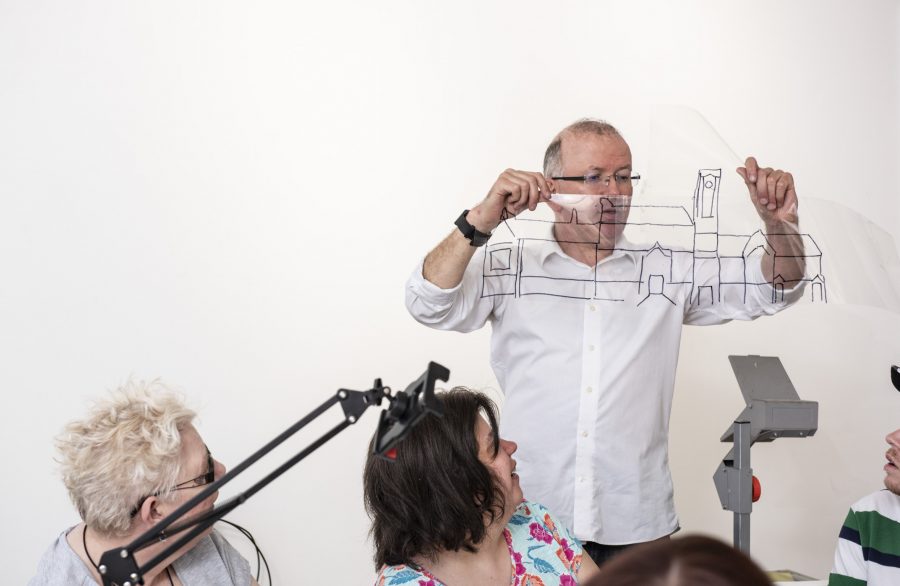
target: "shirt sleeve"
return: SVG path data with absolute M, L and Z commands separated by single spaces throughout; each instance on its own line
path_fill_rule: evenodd
M 249 586 L 251 575 L 249 563 L 222 535 L 215 531 L 212 532 L 211 537 L 226 567 L 229 574 L 236 585 L 246 584 Z
M 213 531 L 210 535 L 204 538 L 189 551 L 175 561 L 173 565 L 186 586 L 249 586 L 251 577 L 249 564 L 233 546 L 217 531 Z
M 407 281 L 406 290 L 406 307 L 414 319 L 423 324 L 436 329 L 463 332 L 470 332 L 483 327 L 493 311 L 493 303 L 490 298 L 482 298 L 481 293 L 482 266 L 483 256 L 477 252 L 466 269 L 462 282 L 456 287 L 449 289 L 442 289 L 424 278 L 422 273 L 424 260 L 420 262 Z
M 69 528 L 61 534 L 53 544 L 46 551 L 39 562 L 36 575 L 28 582 L 28 586 L 90 586 L 96 584 L 86 565 L 67 543 L 67 535 L 73 528 Z
M 773 315 L 795 303 L 801 298 L 805 287 L 804 281 L 791 288 L 779 286 L 775 288 L 763 277 L 762 269 L 756 257 L 752 257 L 744 272 L 744 263 L 706 263 L 697 266 L 698 272 L 695 276 L 695 290 L 692 294 L 691 302 L 686 305 L 683 322 L 689 325 L 712 325 L 724 323 L 733 320 L 752 320 L 764 315 Z M 699 287 L 708 287 L 712 283 L 716 285 L 712 288 L 719 296 L 714 303 L 693 303 Z
M 565 556 L 570 570 L 575 576 L 580 568 L 583 551 L 583 547 L 580 541 L 572 532 L 570 528 L 566 526 L 545 507 L 536 503 L 528 502 L 527 504 L 532 510 L 533 517 L 541 521 L 559 546 L 559 555 Z
M 440 584 L 427 575 L 406 565 L 400 565 L 396 566 L 383 566 L 375 580 L 374 586 L 415 586 L 418 584 L 425 584 L 429 581 L 435 586 Z
M 851 509 L 848 514 L 841 529 L 834 557 L 834 566 L 829 578 L 828 586 L 863 586 L 867 584 L 867 575 L 866 562 L 863 555 L 860 538 L 859 528 L 854 511 Z

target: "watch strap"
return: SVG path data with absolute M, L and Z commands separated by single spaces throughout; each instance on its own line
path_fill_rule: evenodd
M 487 243 L 491 236 L 491 233 L 484 233 L 480 231 L 467 221 L 467 215 L 470 210 L 466 209 L 462 213 L 457 219 L 455 224 L 465 238 L 469 240 L 471 246 L 478 247 L 482 246 Z

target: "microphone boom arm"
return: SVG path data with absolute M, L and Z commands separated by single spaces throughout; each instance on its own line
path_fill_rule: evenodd
M 102 553 L 98 567 L 104 586 L 135 586 L 144 584 L 143 575 L 177 551 L 266 486 L 342 431 L 356 422 L 368 408 L 374 405 L 380 406 L 383 399 L 388 399 L 388 407 L 381 412 L 374 448 L 375 454 L 382 456 L 407 434 L 410 428 L 429 412 L 441 416 L 444 412 L 434 393 L 434 385 L 437 379 L 445 382 L 449 379 L 449 370 L 434 362 L 429 362 L 427 370 L 404 390 L 392 397 L 390 388 L 383 386 L 380 379 L 375 379 L 373 387 L 366 391 L 341 389 L 306 416 L 298 421 L 217 480 L 210 484 L 147 531 L 125 546 Z M 336 404 L 340 403 L 344 413 L 343 420 L 273 471 L 244 491 L 212 509 L 178 525 L 173 525 L 199 504 L 275 448 Z M 143 565 L 138 567 L 134 554 L 150 544 L 184 531 L 188 532 Z

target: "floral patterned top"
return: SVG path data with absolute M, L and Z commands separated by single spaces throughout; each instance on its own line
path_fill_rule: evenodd
M 523 501 L 517 508 L 504 531 L 513 568 L 510 586 L 577 586 L 578 582 L 576 576 L 582 561 L 582 546 L 567 528 L 560 525 L 554 517 L 540 504 Z M 424 568 L 419 568 L 408 565 L 383 566 L 374 586 L 447 586 Z

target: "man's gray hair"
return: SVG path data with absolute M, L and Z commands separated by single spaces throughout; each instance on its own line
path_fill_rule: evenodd
M 582 118 L 571 124 L 558 133 L 547 147 L 544 158 L 543 170 L 545 177 L 559 176 L 562 172 L 561 147 L 562 141 L 565 136 L 584 134 L 594 134 L 600 136 L 609 136 L 622 138 L 618 130 L 613 126 L 604 120 L 589 118 Z
M 133 522 L 131 512 L 142 498 L 159 493 L 161 498 L 172 498 L 172 491 L 180 472 L 181 431 L 191 423 L 196 414 L 186 406 L 180 396 L 156 380 L 148 383 L 129 381 L 102 400 L 96 401 L 86 418 L 69 423 L 56 439 L 63 480 L 71 499 L 84 522 L 93 529 L 107 536 L 121 537 L 127 534 Z

